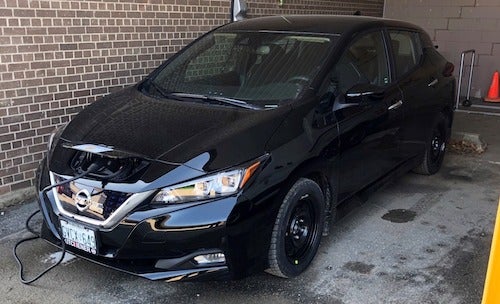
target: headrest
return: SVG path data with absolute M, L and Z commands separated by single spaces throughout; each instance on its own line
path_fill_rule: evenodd
M 256 54 L 259 55 L 265 55 L 269 54 L 271 49 L 270 48 L 268 45 L 263 45 L 259 47 L 256 50 Z

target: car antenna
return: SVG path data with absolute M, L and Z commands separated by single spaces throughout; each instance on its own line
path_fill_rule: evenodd
M 355 11 L 353 15 L 357 16 L 361 16 L 362 14 L 360 10 L 357 10 L 356 13 Z

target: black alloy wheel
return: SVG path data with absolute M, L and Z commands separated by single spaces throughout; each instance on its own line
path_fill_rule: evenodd
M 430 160 L 432 164 L 436 164 L 442 161 L 446 147 L 445 135 L 440 129 L 442 128 L 434 128 L 433 132 L 430 149 L 431 149 L 430 156 Z
M 276 219 L 271 238 L 271 243 L 268 256 L 269 262 L 269 267 L 266 271 L 273 275 L 286 278 L 295 277 L 304 271 L 310 264 L 316 254 L 320 243 L 325 217 L 325 209 L 324 196 L 318 184 L 311 179 L 301 178 L 292 186 L 284 198 Z
M 446 151 L 449 136 L 448 125 L 448 119 L 441 113 L 438 118 L 432 129 L 432 133 L 426 147 L 423 158 L 422 163 L 416 168 L 413 171 L 417 173 L 427 175 L 431 175 L 437 173 L 440 169 L 442 165 Z

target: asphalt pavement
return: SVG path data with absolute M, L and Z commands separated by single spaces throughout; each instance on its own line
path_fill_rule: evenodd
M 495 138 L 496 126 L 500 127 L 499 118 L 487 120 L 491 127 L 483 127 L 484 121 L 478 120 L 488 139 L 488 148 L 483 155 L 462 155 L 449 152 L 441 172 L 431 177 L 409 173 L 365 199 L 355 199 L 342 209 L 344 215 L 332 225 L 330 235 L 323 238 L 318 254 L 311 267 L 300 277 L 288 281 L 262 273 L 239 281 L 221 282 L 153 282 L 105 268 L 74 257 L 68 257 L 65 262 L 32 285 L 24 285 L 18 281 L 18 270 L 11 252 L 16 241 L 30 234 L 23 228 L 26 217 L 37 208 L 35 202 L 27 202 L 0 211 L 0 303 L 274 303 L 464 303 L 480 303 L 500 190 L 500 158 L 499 154 L 500 140 Z M 57 259 L 59 252 L 41 239 L 20 246 L 21 257 L 26 264 L 26 276 L 32 276 Z M 470 116 L 460 115 L 457 127 L 474 128 L 474 123 L 462 122 Z M 37 215 L 34 227 L 41 220 Z

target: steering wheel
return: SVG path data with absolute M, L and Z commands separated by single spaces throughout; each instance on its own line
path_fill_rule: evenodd
M 309 82 L 310 80 L 310 78 L 306 76 L 300 75 L 298 76 L 294 76 L 288 79 L 286 82 L 297 83 L 305 82 Z

